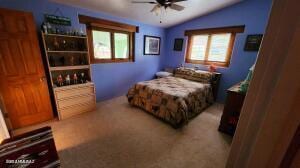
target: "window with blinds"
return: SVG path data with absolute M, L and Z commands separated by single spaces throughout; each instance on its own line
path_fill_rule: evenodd
M 212 64 L 220 66 L 229 66 L 234 42 L 236 33 L 240 33 L 244 30 L 244 26 L 240 27 L 236 27 L 218 28 L 186 31 L 185 33 L 188 37 L 188 45 L 186 57 L 186 62 L 188 63 L 203 64 L 208 65 Z

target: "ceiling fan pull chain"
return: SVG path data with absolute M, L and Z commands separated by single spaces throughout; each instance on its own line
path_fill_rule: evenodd
M 161 12 L 160 13 L 160 23 L 162 23 L 162 18 L 163 12 L 163 8 L 160 8 Z

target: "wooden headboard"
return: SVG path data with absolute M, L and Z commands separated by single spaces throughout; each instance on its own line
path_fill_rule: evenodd
M 216 101 L 218 93 L 220 80 L 222 75 L 221 73 L 216 72 L 212 73 L 214 74 L 211 82 L 213 95 L 214 96 L 214 100 Z

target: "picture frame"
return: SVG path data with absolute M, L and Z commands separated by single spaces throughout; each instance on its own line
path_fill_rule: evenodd
M 184 39 L 182 38 L 175 38 L 174 42 L 174 46 L 173 50 L 176 51 L 182 51 L 183 47 L 183 45 Z
M 245 43 L 244 51 L 258 51 L 260 47 L 263 36 L 263 34 L 250 34 L 252 35 L 248 35 Z
M 160 46 L 161 38 L 156 36 L 154 36 L 144 35 L 144 55 L 160 55 Z

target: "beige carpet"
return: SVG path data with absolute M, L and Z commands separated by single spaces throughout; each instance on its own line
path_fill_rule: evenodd
M 181 129 L 175 129 L 141 110 L 129 105 L 125 97 L 120 97 L 97 104 L 97 111 L 83 114 L 61 121 L 54 121 L 14 131 L 16 135 L 32 129 L 46 125 L 51 125 L 53 130 L 56 146 L 57 147 L 63 168 L 134 168 L 220 168 L 225 166 L 230 146 L 231 138 L 217 131 L 223 106 L 219 104 L 215 104 L 196 117 L 186 126 Z

